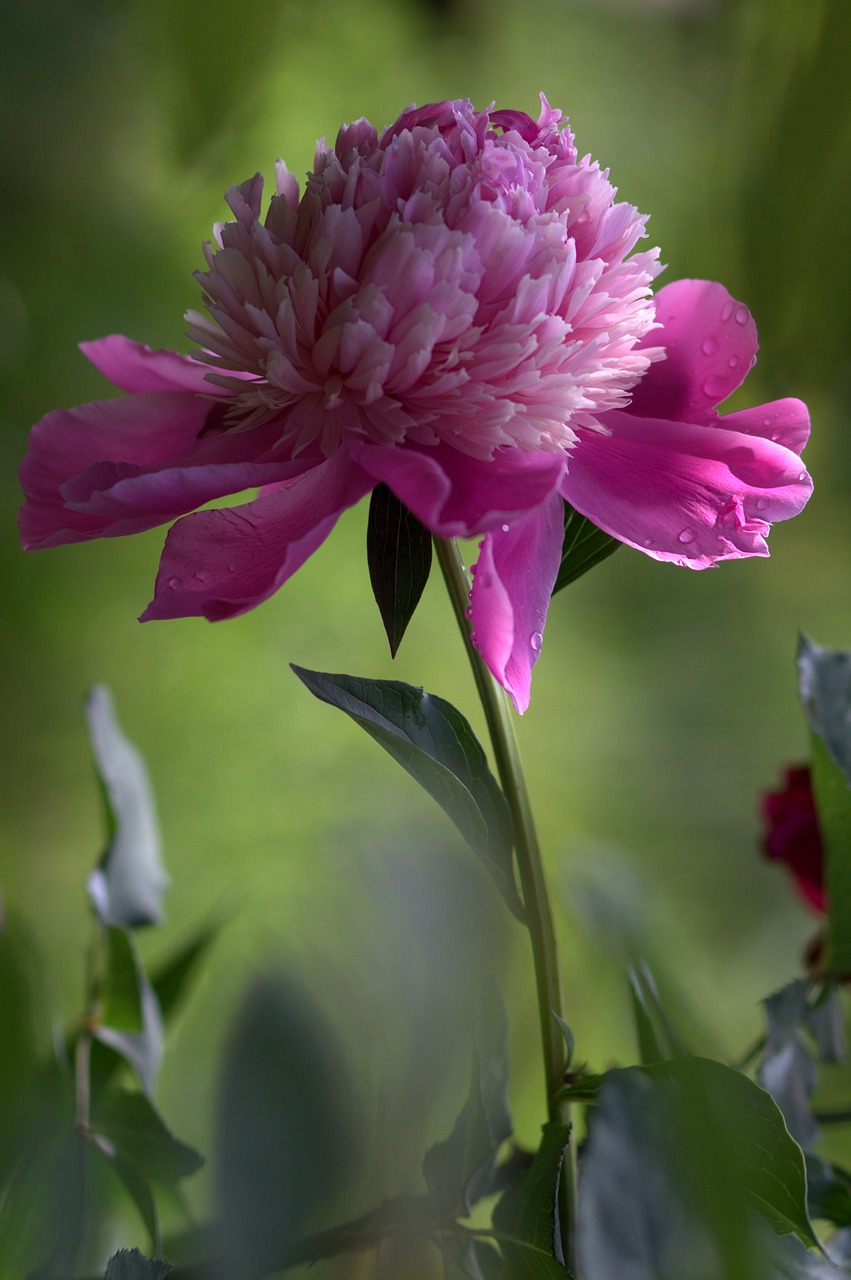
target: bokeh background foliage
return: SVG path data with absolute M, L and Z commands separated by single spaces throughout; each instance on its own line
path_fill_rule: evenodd
M 146 941 L 152 958 L 215 913 L 230 920 L 171 1042 L 160 1101 L 184 1138 L 208 1149 L 216 1054 L 231 1005 L 251 972 L 274 961 L 301 975 L 340 1034 L 373 1152 L 363 1194 L 387 1194 L 414 1183 L 425 1144 L 445 1132 L 466 1086 L 469 1008 L 493 971 L 508 993 L 514 1055 L 513 1103 L 522 1138 L 540 1123 L 534 1005 L 524 940 L 440 813 L 351 723 L 314 703 L 286 663 L 422 683 L 482 723 L 437 575 L 392 664 L 365 569 L 365 506 L 345 516 L 323 549 L 272 602 L 231 623 L 136 624 L 150 593 L 162 532 L 24 557 L 16 544 L 17 468 L 30 423 L 49 409 L 107 393 L 75 343 L 113 331 L 184 351 L 182 311 L 198 302 L 192 275 L 227 186 L 283 158 L 299 177 L 311 166 L 314 139 L 361 115 L 386 125 L 409 103 L 461 96 L 536 112 L 539 90 L 569 114 L 580 147 L 608 165 L 623 197 L 647 212 L 670 279 L 692 275 L 720 279 L 754 311 L 763 349 L 739 404 L 795 393 L 811 403 L 815 428 L 807 457 L 817 492 L 802 517 L 772 533 L 773 558 L 691 575 L 624 549 L 555 600 L 522 738 L 560 914 L 569 1017 L 582 1054 L 600 1067 L 634 1057 L 620 961 L 633 944 L 650 956 L 670 997 L 695 1014 L 705 1045 L 735 1054 L 757 1029 L 756 1001 L 795 974 L 812 923 L 756 851 L 756 797 L 806 746 L 792 666 L 798 629 L 831 646 L 851 644 L 849 366 L 851 116 L 845 84 L 851 8 L 841 0 L 543 0 L 533 9 L 514 0 L 258 0 L 242 12 L 217 0 L 10 0 L 3 23 L 0 129 L 7 194 L 0 210 L 0 419 L 3 596 L 0 665 L 3 675 L 0 876 L 7 909 L 25 924 L 45 959 L 45 1005 L 68 1014 L 81 1006 L 82 952 L 89 928 L 82 884 L 103 840 L 81 709 L 82 692 L 97 680 L 111 685 L 123 723 L 151 761 L 172 874 L 171 925 Z

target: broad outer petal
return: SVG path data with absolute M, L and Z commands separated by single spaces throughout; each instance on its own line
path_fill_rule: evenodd
M 603 418 L 611 436 L 582 429 L 561 490 L 566 500 L 611 535 L 653 557 L 698 569 L 722 560 L 769 553 L 765 541 L 770 522 L 792 517 L 803 508 L 811 493 L 812 484 L 796 453 L 770 440 L 725 429 L 723 418 L 716 427 L 638 418 L 627 412 L 613 410 Z
M 560 496 L 554 492 L 535 510 L 511 522 L 507 530 L 500 528 L 484 537 L 475 569 L 471 597 L 474 641 L 490 671 L 510 695 L 518 711 L 523 713 L 529 705 L 532 669 L 540 654 L 549 602 L 560 564 L 564 533 L 564 507 Z
M 756 327 L 747 307 L 733 299 L 723 285 L 709 281 L 687 279 L 674 282 L 660 289 L 655 296 L 656 321 L 662 325 L 647 334 L 637 347 L 665 347 L 666 359 L 652 363 L 633 391 L 629 411 L 639 416 L 676 421 L 708 423 L 716 420 L 715 407 L 722 402 L 740 385 L 755 361 L 758 345 Z
M 20 478 L 26 499 L 18 520 L 25 550 L 62 544 L 117 533 L 135 532 L 162 522 L 162 515 L 137 516 L 124 526 L 116 528 L 112 517 L 69 509 L 62 492 L 66 483 L 102 462 L 128 463 L 142 470 L 159 467 L 167 461 L 182 458 L 194 445 L 210 413 L 211 403 L 193 392 L 149 392 L 90 403 L 68 410 L 56 410 L 46 415 L 32 428 L 27 453 L 20 467 Z
M 80 344 L 80 349 L 102 374 L 116 386 L 127 392 L 134 393 L 153 391 L 184 390 L 219 396 L 227 394 L 225 390 L 206 381 L 206 374 L 210 372 L 210 366 L 196 359 L 165 349 L 156 350 L 117 334 Z
M 355 503 L 374 487 L 374 480 L 350 461 L 342 449 L 329 460 L 300 477 L 241 506 L 194 513 L 178 521 L 169 532 L 161 560 L 154 598 L 141 621 L 199 615 L 215 621 L 243 613 L 272 595 L 300 567 L 327 537 L 342 511 Z
M 475 459 L 446 445 L 424 448 L 374 445 L 353 440 L 349 447 L 354 459 L 378 481 L 385 483 L 431 532 L 442 537 L 472 537 L 496 528 L 537 506 L 555 491 L 564 470 L 565 461 L 562 452 L 527 453 L 515 448 L 497 450 L 491 460 Z

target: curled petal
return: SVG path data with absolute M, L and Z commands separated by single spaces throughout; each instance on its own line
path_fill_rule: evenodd
M 164 519 L 159 513 L 136 513 L 117 527 L 114 515 L 74 509 L 65 502 L 64 485 L 97 464 L 122 463 L 141 470 L 158 467 L 167 459 L 180 458 L 192 448 L 210 413 L 210 402 L 187 392 L 150 392 L 126 398 L 94 402 L 69 410 L 56 410 L 44 417 L 33 427 L 27 453 L 20 467 L 20 480 L 27 498 L 18 518 L 24 549 L 53 546 L 108 535 L 133 532 L 152 527 Z
M 733 299 L 724 286 L 710 281 L 687 279 L 673 282 L 659 290 L 655 297 L 656 322 L 662 326 L 645 336 L 639 346 L 663 346 L 667 358 L 652 364 L 633 391 L 630 411 L 639 416 L 700 423 L 716 421 L 715 407 L 722 402 L 740 385 L 755 361 L 758 347 L 756 326 L 747 307 Z
M 80 344 L 80 349 L 102 374 L 116 386 L 127 392 L 133 393 L 177 390 L 200 392 L 210 395 L 223 395 L 223 391 L 204 380 L 210 367 L 196 359 L 168 350 L 156 350 L 120 335 L 111 335 L 104 338 Z
M 510 695 L 518 711 L 523 713 L 529 705 L 532 669 L 540 654 L 549 602 L 560 564 L 564 532 L 564 507 L 559 495 L 554 493 L 534 511 L 486 535 L 482 541 L 471 593 L 474 641 L 490 671 Z
M 765 540 L 771 522 L 795 516 L 807 502 L 813 485 L 796 454 L 773 441 L 717 427 L 639 418 L 618 410 L 605 415 L 610 436 L 583 430 L 561 490 L 566 500 L 606 532 L 655 558 L 699 569 L 727 559 L 769 554 Z
M 375 480 L 385 483 L 431 532 L 441 537 L 471 537 L 487 532 L 537 506 L 555 491 L 564 470 L 565 462 L 563 453 L 527 453 L 517 449 L 499 449 L 491 460 L 474 458 L 442 444 L 427 450 L 374 445 L 353 440 L 349 446 L 353 457 Z
M 804 403 L 794 398 L 787 398 L 725 415 L 721 421 L 723 428 L 769 439 L 800 455 L 808 440 L 810 431 L 809 411 Z
M 141 617 L 141 621 L 201 615 L 214 621 L 244 613 L 272 595 L 309 557 L 327 537 L 343 510 L 359 501 L 374 485 L 374 481 L 340 451 L 326 462 L 293 481 L 269 491 L 243 506 L 198 512 L 180 519 L 171 529 L 164 547 L 153 600 Z

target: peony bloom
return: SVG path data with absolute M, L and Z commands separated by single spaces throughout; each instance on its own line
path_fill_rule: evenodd
M 819 912 L 826 912 L 826 897 L 823 879 L 823 848 L 817 813 L 812 790 L 810 769 L 806 765 L 786 768 L 782 790 L 763 794 L 761 807 L 764 826 L 763 851 L 767 857 L 786 865 L 791 873 L 799 895 Z
M 659 250 L 635 251 L 646 221 L 627 203 L 618 203 L 606 172 L 578 153 L 562 115 L 543 100 L 538 122 L 518 111 L 475 111 L 466 100 L 412 108 L 381 135 L 364 119 L 342 129 L 333 148 L 320 143 L 303 195 L 282 162 L 277 165 L 277 189 L 262 220 L 260 175 L 226 195 L 235 220 L 219 226 L 200 274 L 206 313 L 188 313 L 194 356 L 152 350 L 117 335 L 83 345 L 83 352 L 128 396 L 50 413 L 35 426 L 21 475 L 26 497 L 20 525 L 27 549 L 133 532 L 180 517 L 167 537 L 153 598 L 142 619 L 198 615 L 214 620 L 245 612 L 275 592 L 324 540 L 342 511 L 383 482 L 435 536 L 483 537 L 471 601 L 476 643 L 493 673 L 524 711 L 561 551 L 564 499 L 615 537 L 658 559 L 702 569 L 724 559 L 765 554 L 769 523 L 798 513 L 812 487 L 798 457 L 808 434 L 807 411 L 799 401 L 785 400 L 719 418 L 715 407 L 737 387 L 756 358 L 756 331 L 750 314 L 718 284 L 684 280 L 651 294 Z M 231 508 L 195 511 L 210 500 L 256 487 L 260 496 Z

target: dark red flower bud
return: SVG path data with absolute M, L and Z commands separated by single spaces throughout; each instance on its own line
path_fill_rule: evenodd
M 813 794 L 809 766 L 803 765 L 786 768 L 785 784 L 781 790 L 763 794 L 761 809 L 764 826 L 763 851 L 767 857 L 785 864 L 791 873 L 797 891 L 804 900 L 822 914 L 826 911 L 823 846 Z

